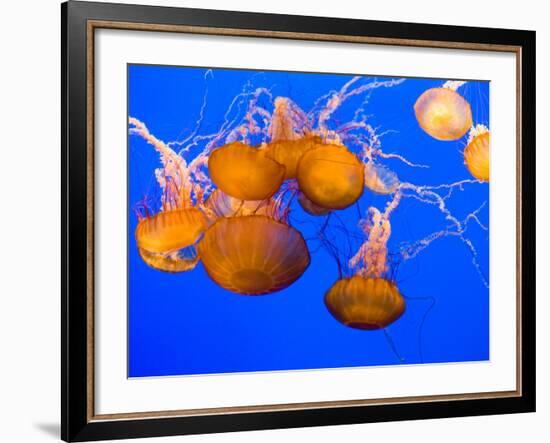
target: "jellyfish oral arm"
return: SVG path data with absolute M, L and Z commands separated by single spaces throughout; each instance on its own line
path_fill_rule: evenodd
M 459 88 L 467 83 L 466 81 L 449 80 L 442 85 L 443 88 L 451 89 L 451 90 L 455 91 Z
M 391 234 L 391 226 L 389 220 L 389 212 L 382 214 L 376 207 L 369 207 L 369 218 L 363 221 L 362 226 L 367 238 L 367 242 L 363 243 L 356 254 L 349 260 L 349 265 L 352 269 L 356 269 L 358 275 L 365 277 L 376 278 L 382 277 L 388 272 L 387 255 L 387 243 Z

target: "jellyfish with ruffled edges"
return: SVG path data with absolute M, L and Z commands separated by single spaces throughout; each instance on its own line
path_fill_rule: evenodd
M 394 281 L 389 276 L 387 243 L 391 233 L 391 226 L 389 220 L 389 213 L 382 213 L 372 206 L 369 210 L 369 218 L 361 223 L 367 238 L 356 253 L 349 261 L 348 265 L 351 270 L 351 275 L 339 278 L 325 294 L 325 305 L 334 318 L 344 325 L 356 329 L 368 330 L 383 329 L 397 320 L 405 312 L 405 300 L 398 289 Z
M 198 262 L 198 258 L 195 248 L 195 244 L 208 226 L 208 219 L 200 207 L 202 203 L 204 183 L 197 183 L 192 180 L 193 165 L 188 165 L 186 161 L 166 144 L 151 134 L 145 124 L 134 118 L 130 118 L 130 133 L 139 135 L 155 148 L 160 156 L 162 167 L 156 170 L 156 177 L 162 191 L 160 211 L 155 214 L 147 205 L 143 205 L 137 213 L 138 223 L 135 232 L 136 242 L 140 256 L 147 265 L 157 270 L 168 272 L 184 272 L 194 269 Z

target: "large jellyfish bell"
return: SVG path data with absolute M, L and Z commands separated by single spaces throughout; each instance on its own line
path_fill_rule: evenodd
M 210 155 L 208 161 L 208 168 L 212 181 L 225 193 L 237 199 L 244 200 L 263 200 L 272 196 L 280 187 L 285 175 L 285 167 L 274 160 L 266 156 L 263 150 L 251 147 L 239 142 L 234 142 L 216 149 Z
M 297 230 L 284 223 L 263 215 L 250 215 L 248 216 L 220 218 L 208 229 L 198 245 L 199 254 L 206 271 L 213 281 L 225 289 L 242 295 L 257 295 L 268 294 L 286 288 L 300 277 L 309 265 L 310 257 L 304 238 Z

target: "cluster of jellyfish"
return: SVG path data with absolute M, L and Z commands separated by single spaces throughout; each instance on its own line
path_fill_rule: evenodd
M 208 276 L 218 285 L 234 293 L 251 296 L 272 294 L 290 286 L 303 274 L 310 264 L 310 251 L 302 234 L 290 221 L 291 207 L 301 207 L 307 217 L 323 219 L 356 203 L 364 192 L 388 196 L 389 200 L 383 209 L 370 206 L 358 222 L 363 236 L 360 246 L 344 264 L 338 263 L 339 278 L 326 290 L 324 301 L 328 312 L 339 322 L 351 328 L 366 330 L 384 329 L 401 317 L 407 306 L 392 272 L 387 247 L 391 232 L 391 215 L 402 200 L 411 197 L 439 208 L 451 227 L 409 245 L 401 251 L 402 259 L 412 258 L 437 238 L 448 235 L 458 236 L 476 257 L 472 244 L 464 235 L 466 222 L 477 217 L 475 211 L 463 222 L 452 215 L 438 189 L 460 187 L 466 182 L 481 183 L 489 181 L 489 131 L 487 127 L 474 124 L 469 102 L 457 91 L 465 82 L 450 81 L 422 93 L 413 107 L 418 125 L 433 138 L 443 141 L 456 141 L 469 134 L 463 152 L 464 163 L 472 179 L 435 187 L 422 186 L 400 181 L 396 174 L 383 164 L 384 158 L 395 157 L 409 165 L 415 165 L 400 155 L 384 153 L 374 130 L 363 116 L 332 130 L 327 124 L 335 110 L 350 97 L 378 87 L 390 87 L 401 80 L 374 81 L 357 87 L 360 77 L 355 77 L 341 88 L 319 99 L 314 119 L 288 97 L 273 97 L 273 110 L 269 111 L 258 104 L 258 96 L 270 93 L 261 87 L 244 96 L 247 111 L 240 122 L 226 120 L 219 131 L 208 137 L 195 136 L 183 142 L 166 143 L 156 138 L 140 120 L 130 117 L 130 133 L 142 137 L 158 151 L 162 166 L 156 170 L 156 179 L 162 190 L 160 209 L 156 214 L 144 205 L 137 211 L 139 219 L 135 234 L 139 254 L 145 263 L 156 270 L 168 272 L 190 272 L 201 262 Z M 198 141 L 204 142 L 204 148 L 189 162 L 185 159 L 187 153 L 198 145 Z

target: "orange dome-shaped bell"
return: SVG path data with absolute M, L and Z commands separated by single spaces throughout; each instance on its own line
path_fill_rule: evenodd
M 325 296 L 325 304 L 332 315 L 341 323 L 352 328 L 367 330 L 379 329 L 384 328 L 399 318 L 405 310 L 405 301 L 394 284 L 383 278 L 366 278 L 356 275 L 356 276 L 339 280 L 328 290 Z
M 208 229 L 198 245 L 199 255 L 208 274 L 217 284 L 226 289 L 239 294 L 252 295 L 268 294 L 285 288 L 298 279 L 309 265 L 310 259 L 306 244 L 301 234 L 294 228 L 265 216 L 252 215 L 240 217 L 220 218 Z
M 272 196 L 280 187 L 285 175 L 285 167 L 267 156 L 264 151 L 239 142 L 235 142 L 213 150 L 208 159 L 208 168 L 212 181 L 225 193 L 240 200 L 263 200 Z
M 466 166 L 472 175 L 476 178 L 483 181 L 489 182 L 490 170 L 490 153 L 489 149 L 490 139 L 490 133 L 487 131 L 474 136 L 469 142 L 464 151 L 464 158 Z
M 179 250 L 195 243 L 207 226 L 207 220 L 205 215 L 199 210 L 195 208 L 185 209 L 158 213 L 154 216 L 145 218 L 139 222 L 135 232 L 136 241 L 139 248 L 154 253 L 165 253 Z
M 285 179 L 289 179 L 296 178 L 298 163 L 305 152 L 319 144 L 321 144 L 321 139 L 318 137 L 308 137 L 292 140 L 282 140 L 270 143 L 264 148 L 266 155 L 286 167 Z
M 448 88 L 432 88 L 424 92 L 417 100 L 414 106 L 415 115 L 419 124 L 423 130 L 433 137 L 439 140 L 456 140 L 465 135 L 472 125 L 472 115 L 470 105 L 460 94 L 453 90 Z
M 343 146 L 333 145 L 319 145 L 307 151 L 302 157 L 299 163 L 297 177 L 300 189 L 307 198 L 317 205 L 329 209 L 343 209 L 357 201 L 362 194 L 364 186 L 364 166 L 355 155 Z
M 174 252 L 166 253 L 153 253 L 140 248 L 138 248 L 140 256 L 147 265 L 157 270 L 173 273 L 177 273 L 189 271 L 195 268 L 199 260 L 196 250 L 194 246 L 190 246 Z

